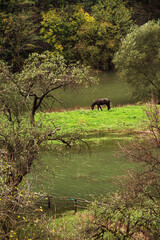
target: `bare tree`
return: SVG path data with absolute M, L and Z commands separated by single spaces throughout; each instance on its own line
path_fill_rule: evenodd
M 94 234 L 93 239 L 106 239 L 105 236 L 109 239 L 138 239 L 155 240 L 160 238 L 160 233 L 159 229 L 160 223 L 159 217 L 160 213 L 160 113 L 157 105 L 148 104 L 145 109 L 148 119 L 148 131 L 145 132 L 130 143 L 119 147 L 127 160 L 136 163 L 135 168 L 130 170 L 126 176 L 120 180 L 120 191 L 111 195 L 94 205 L 95 217 Z

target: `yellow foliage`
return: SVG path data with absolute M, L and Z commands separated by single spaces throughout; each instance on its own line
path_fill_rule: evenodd
M 54 45 L 55 49 L 60 51 L 61 53 L 63 49 L 63 46 L 60 44 L 56 43 Z

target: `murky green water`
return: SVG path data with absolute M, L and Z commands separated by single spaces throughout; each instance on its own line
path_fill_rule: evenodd
M 60 89 L 54 92 L 55 96 L 59 99 L 61 100 L 62 104 L 56 103 L 55 101 L 53 108 L 65 108 L 86 107 L 90 107 L 91 104 L 94 99 L 101 98 L 108 98 L 111 100 L 111 104 L 114 106 L 132 103 L 133 101 L 131 98 L 132 90 L 130 86 L 128 86 L 126 82 L 119 79 L 119 77 L 116 73 L 112 72 L 106 72 L 102 73 L 99 73 L 95 75 L 100 78 L 100 84 L 97 86 L 91 86 L 86 89 L 81 89 L 75 90 L 67 89 L 64 91 Z
M 55 196 L 66 199 L 76 198 L 80 198 L 88 200 L 91 200 L 93 196 L 96 197 L 107 194 L 118 189 L 118 184 L 116 184 L 116 177 L 123 175 L 127 169 L 134 166 L 133 164 L 127 162 L 123 159 L 114 155 L 118 152 L 117 140 L 110 140 L 104 142 L 97 146 L 92 145 L 90 151 L 84 150 L 83 148 L 81 152 L 75 152 L 71 154 L 65 156 L 54 154 L 43 154 L 42 159 L 47 167 L 43 167 L 40 174 L 38 178 L 32 173 L 32 186 L 34 186 L 34 190 L 44 192 L 51 196 Z M 62 208 L 66 201 L 61 201 L 56 205 L 60 204 Z

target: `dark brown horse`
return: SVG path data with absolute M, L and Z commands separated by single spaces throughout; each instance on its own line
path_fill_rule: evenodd
M 109 111 L 110 107 L 110 100 L 106 98 L 102 98 L 104 99 L 97 99 L 94 101 L 93 102 L 91 106 L 92 111 L 93 110 L 95 105 L 97 105 L 99 111 L 99 107 L 101 110 L 102 111 L 101 105 L 106 105 L 108 108 Z

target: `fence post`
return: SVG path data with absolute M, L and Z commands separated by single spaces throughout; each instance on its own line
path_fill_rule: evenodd
M 74 201 L 75 213 L 77 212 L 78 207 L 78 203 L 77 199 L 74 199 Z
M 75 209 L 75 214 L 77 212 L 78 206 L 78 202 L 76 198 L 71 198 L 71 199 L 73 202 Z

